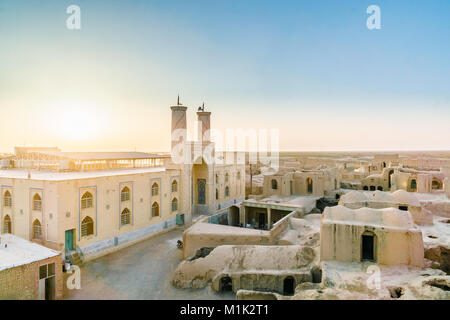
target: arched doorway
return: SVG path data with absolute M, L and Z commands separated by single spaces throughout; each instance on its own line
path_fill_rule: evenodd
M 273 190 L 279 189 L 278 188 L 278 184 L 276 179 L 272 179 L 271 182 L 271 186 Z
M 229 225 L 234 226 L 239 226 L 239 215 L 240 211 L 238 207 L 236 206 L 232 206 L 228 209 L 229 211 Z
M 388 176 L 388 187 L 391 188 L 392 186 L 392 176 L 394 172 L 394 170 L 390 170 Z
M 191 200 L 192 202 L 192 207 L 193 213 L 207 214 L 209 213 L 208 204 L 209 194 L 210 190 L 208 190 L 209 172 L 207 162 L 202 158 L 195 161 L 192 167 L 192 190 L 191 188 L 192 196 Z M 214 194 L 211 195 L 214 196 Z
M 222 292 L 232 292 L 233 290 L 232 280 L 230 277 L 226 276 L 225 276 L 220 279 L 220 286 L 219 291 Z
M 283 281 L 283 294 L 286 295 L 293 295 L 295 290 L 295 279 L 291 276 L 287 276 Z
M 410 191 L 414 192 L 417 191 L 417 183 L 416 179 L 411 179 L 410 184 Z
M 313 182 L 311 178 L 309 176 L 306 180 L 307 186 L 307 193 L 311 193 L 309 194 L 313 193 Z
M 377 261 L 376 256 L 376 244 L 377 238 L 376 236 L 373 232 L 367 231 L 362 234 L 361 239 L 361 261 L 368 261 L 375 262 Z

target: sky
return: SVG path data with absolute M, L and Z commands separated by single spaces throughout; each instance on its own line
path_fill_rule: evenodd
M 280 1 L 254 0 L 161 0 L 157 1 L 93 0 L 50 1 L 22 0 L 0 0 L 0 152 L 11 152 L 15 146 L 58 146 L 65 151 L 168 151 L 170 144 L 170 106 L 176 103 L 177 95 L 188 108 L 188 127 L 193 130 L 197 107 L 204 102 L 207 110 L 212 112 L 212 127 L 219 130 L 246 128 L 279 130 L 280 151 L 450 150 L 450 2 L 446 0 L 419 1 L 413 0 Z M 81 8 L 81 30 L 70 30 L 66 27 L 67 7 L 74 4 Z M 377 4 L 381 11 L 381 30 L 368 30 L 366 8 Z

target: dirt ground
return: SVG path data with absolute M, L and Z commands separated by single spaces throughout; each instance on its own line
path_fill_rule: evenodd
M 63 299 L 84 299 L 88 300 L 99 299 L 167 299 L 171 300 L 182 299 L 235 299 L 235 294 L 220 294 L 215 292 L 208 286 L 204 289 L 199 290 L 183 289 L 177 289 L 172 286 L 171 279 L 175 269 L 182 258 L 182 251 L 176 247 L 176 241 L 182 237 L 182 231 L 174 230 L 162 235 L 154 237 L 100 258 L 86 263 L 81 269 L 81 289 L 65 290 Z

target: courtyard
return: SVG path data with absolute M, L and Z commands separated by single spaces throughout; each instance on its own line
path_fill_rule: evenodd
M 134 299 L 138 300 L 165 299 L 173 300 L 178 299 L 196 300 L 201 299 L 235 299 L 235 294 L 219 294 L 212 290 L 210 286 L 200 290 L 186 289 L 177 289 L 172 286 L 171 281 L 172 276 L 177 266 L 182 259 L 182 251 L 176 247 L 176 243 L 182 236 L 182 230 L 173 230 L 157 236 L 84 264 L 81 268 L 81 289 L 69 290 L 65 288 L 64 299 L 84 300 L 107 299 Z

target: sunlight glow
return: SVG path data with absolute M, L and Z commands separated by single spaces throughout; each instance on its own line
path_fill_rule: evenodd
M 61 136 L 61 138 L 73 141 L 83 141 L 95 139 L 99 137 L 104 129 L 105 129 L 103 120 L 99 113 L 99 108 L 96 106 L 79 103 L 66 103 L 58 105 L 58 114 L 56 117 L 57 121 L 55 124 L 54 129 L 55 133 Z

